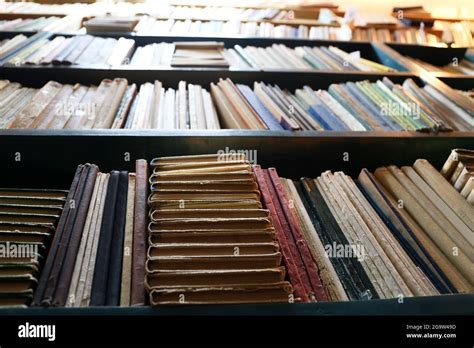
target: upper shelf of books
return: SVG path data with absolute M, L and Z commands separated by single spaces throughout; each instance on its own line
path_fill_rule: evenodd
M 253 4 L 225 5 L 217 6 L 203 3 L 165 4 L 160 2 L 160 6 L 156 6 L 156 2 L 133 3 L 122 3 L 98 2 L 90 4 L 73 4 L 51 5 L 26 2 L 0 2 L 0 31 L 37 31 L 97 33 L 104 32 L 132 32 L 138 35 L 174 35 L 178 36 L 215 35 L 245 37 L 289 38 L 295 39 L 394 42 L 427 45 L 455 45 L 459 47 L 469 47 L 473 45 L 472 34 L 474 21 L 464 16 L 453 18 L 446 16 L 440 19 L 419 8 L 394 8 L 394 13 L 370 13 L 359 10 L 342 11 L 335 5 L 328 3 L 315 6 L 291 5 L 284 6 L 279 2 L 272 1 Z

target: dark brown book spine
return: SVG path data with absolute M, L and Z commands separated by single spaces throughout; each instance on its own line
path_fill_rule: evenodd
M 42 299 L 41 304 L 45 306 L 51 306 L 58 284 L 61 273 L 67 253 L 67 251 L 71 237 L 72 232 L 78 213 L 78 209 L 84 193 L 84 188 L 90 169 L 90 165 L 84 165 L 84 169 L 80 178 L 76 195 L 73 203 L 71 202 L 74 206 L 67 220 L 62 237 L 59 243 L 59 248 L 54 261 L 53 267 L 49 276 L 44 294 Z
M 79 187 L 79 182 L 84 170 L 84 165 L 79 165 L 76 170 L 66 201 L 65 205 L 58 223 L 55 234 L 51 243 L 51 246 L 43 268 L 39 282 L 34 294 L 32 305 L 37 306 L 41 305 L 42 299 L 44 295 L 50 275 L 55 263 L 56 256 L 60 247 L 60 242 L 69 220 L 70 216 L 74 214 L 71 203 L 74 201 Z
M 131 306 L 146 305 L 146 298 L 144 282 L 145 278 L 145 261 L 146 257 L 148 233 L 147 232 L 148 209 L 147 205 L 148 191 L 148 179 L 149 175 L 148 168 L 148 163 L 144 160 L 136 160 L 136 173 L 135 200 L 134 215 L 133 238 L 132 267 L 131 298 Z
M 98 172 L 98 167 L 95 165 L 91 165 L 84 185 L 82 198 L 78 206 L 77 215 L 72 228 L 71 236 L 65 257 L 64 262 L 58 282 L 55 294 L 53 300 L 53 305 L 58 306 L 65 306 L 73 272 L 77 255 L 81 242 L 84 226 L 89 208 Z

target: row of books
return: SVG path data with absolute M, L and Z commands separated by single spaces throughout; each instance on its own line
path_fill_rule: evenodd
M 83 307 L 94 306 L 120 306 L 141 305 L 145 304 L 144 272 L 146 245 L 146 230 L 147 162 L 139 159 L 136 164 L 136 173 L 114 171 L 102 174 L 97 166 L 88 164 L 78 166 L 67 198 L 67 202 L 50 245 L 50 249 L 35 291 L 32 305 L 37 306 Z
M 28 64 L 35 65 L 59 65 L 63 64 L 68 65 L 107 65 L 109 66 L 122 64 L 130 55 L 133 50 L 135 43 L 133 39 L 118 38 L 120 39 L 96 37 L 88 35 L 84 35 L 69 37 L 58 36 L 50 40 L 50 35 L 46 33 L 39 33 L 28 38 L 23 35 L 18 35 L 12 38 L 0 42 L 0 62 L 18 65 Z
M 206 35 L 227 36 L 260 37 L 271 38 L 289 38 L 302 39 L 325 40 L 350 40 L 350 35 L 351 31 L 348 27 L 344 28 L 323 25 L 319 26 L 300 25 L 296 26 L 284 24 L 278 24 L 267 22 L 243 22 L 235 19 L 227 21 L 221 20 L 206 21 L 189 19 L 185 20 L 165 19 L 158 19 L 147 16 L 143 16 L 140 20 L 134 30 L 137 35 L 182 35 L 194 36 L 198 34 Z
M 268 210 L 262 209 L 260 191 L 250 163 L 244 156 L 208 155 L 158 158 L 151 161 L 150 191 L 149 202 L 151 222 L 149 226 L 149 245 L 146 266 L 146 285 L 151 305 L 176 304 L 282 302 L 290 302 L 293 291 L 291 284 L 285 280 L 286 273 L 282 255 L 283 245 L 277 243 L 274 229 Z
M 322 46 L 318 47 L 310 47 L 306 46 L 290 48 L 282 44 L 273 44 L 272 46 L 266 47 L 258 47 L 250 46 L 242 47 L 238 45 L 226 50 L 226 56 L 229 61 L 231 66 L 241 68 L 272 69 L 288 69 L 348 71 L 361 71 L 384 72 L 395 71 L 395 69 L 361 57 L 359 50 L 349 53 L 333 46 L 326 47 Z
M 474 42 L 473 37 L 474 27 L 472 23 L 464 21 L 457 22 L 435 21 L 432 28 L 418 27 L 374 28 L 354 28 L 352 31 L 352 39 L 356 41 L 389 42 L 409 44 L 432 45 L 440 46 L 440 44 L 452 44 L 458 47 L 472 47 Z
M 355 41 L 386 42 L 402 43 L 411 44 L 428 45 L 437 44 L 442 42 L 441 38 L 433 34 L 425 32 L 425 31 L 418 28 L 403 28 L 394 30 L 387 28 L 355 28 L 352 33 L 352 39 Z
M 246 85 L 237 85 L 237 89 L 229 79 L 219 81 L 217 84 L 211 84 L 211 91 L 221 119 L 221 123 L 225 128 L 250 129 L 260 128 L 296 130 L 327 130 L 352 131 L 375 130 L 395 131 L 408 130 L 417 131 L 472 130 L 474 125 L 473 108 L 464 111 L 453 103 L 454 98 L 464 98 L 472 107 L 472 99 L 455 91 L 445 91 L 449 96 L 429 85 L 420 88 L 410 79 L 406 80 L 402 86 L 393 83 L 388 78 L 372 83 L 367 81 L 336 84 L 331 85 L 328 90 L 314 90 L 307 85 L 293 93 L 278 87 L 256 82 L 253 91 Z M 447 105 L 450 109 L 446 110 Z
M 445 42 L 454 44 L 459 47 L 471 47 L 473 43 L 470 29 L 462 23 L 444 25 L 443 36 L 436 35 L 417 28 L 387 29 L 379 28 L 351 28 L 347 26 L 338 27 L 321 25 L 317 26 L 300 25 L 294 26 L 264 22 L 219 21 L 179 20 L 170 19 L 162 20 L 145 16 L 138 20 L 134 20 L 123 25 L 122 21 L 116 20 L 103 23 L 91 22 L 82 29 L 78 26 L 76 17 L 50 20 L 55 17 L 32 19 L 18 19 L 7 21 L 0 21 L 0 31 L 38 31 L 83 33 L 87 26 L 87 32 L 134 32 L 138 35 L 153 36 L 169 35 L 194 36 L 198 33 L 203 35 L 255 37 L 270 38 L 287 38 L 317 40 L 361 41 L 399 43 L 427 45 L 439 45 Z
M 69 307 L 146 305 L 149 301 L 151 305 L 200 303 L 321 302 L 397 298 L 402 302 L 405 297 L 460 293 L 473 293 L 472 250 L 474 242 L 474 208 L 449 181 L 461 162 L 472 159 L 473 150 L 455 149 L 440 173 L 427 160 L 419 159 L 411 166 L 398 167 L 393 165 L 378 168 L 372 172 L 363 169 L 356 180 L 340 172 L 326 171 L 314 179 L 304 177 L 296 181 L 279 176 L 274 168 L 262 169 L 252 155 L 235 152 L 219 152 L 215 154 L 158 158 L 151 161 L 137 160 L 135 173 L 113 171 L 102 174 L 96 165 L 78 165 L 69 191 L 28 189 L 0 189 L 0 306 L 64 306 Z
M 48 254 L 48 249 L 51 239 L 55 236 L 55 231 L 59 228 L 58 223 L 66 202 L 67 191 L 57 190 L 22 189 L 0 189 L 0 307 L 7 306 L 20 306 L 31 302 L 43 265 Z
M 474 205 L 474 151 L 465 149 L 454 149 L 446 161 L 441 170 L 441 173 L 466 200 L 472 205 Z
M 80 19 L 75 21 L 71 18 L 62 18 L 53 16 L 51 17 L 27 18 L 19 18 L 11 20 L 0 20 L 0 31 L 47 31 L 54 32 L 58 31 L 69 32 L 78 31 L 81 26 Z
M 305 70 L 364 71 L 386 72 L 396 70 L 376 62 L 361 57 L 359 51 L 348 53 L 336 47 L 330 46 L 310 47 L 306 46 L 290 48 L 282 44 L 274 44 L 268 47 L 241 46 L 237 45 L 233 48 L 225 49 L 223 43 L 210 41 L 194 42 L 156 43 L 140 47 L 134 51 L 135 43 L 133 39 L 118 38 L 120 39 L 98 37 L 87 35 L 80 35 L 67 38 L 60 35 L 51 40 L 47 33 L 40 33 L 28 38 L 21 34 L 9 39 L 0 42 L 0 62 L 18 65 L 26 64 L 37 65 L 63 64 L 88 65 L 120 65 L 128 62 L 133 66 L 151 66 L 155 65 L 174 66 L 200 66 L 245 69 L 284 69 Z
M 396 298 L 403 302 L 404 297 L 473 292 L 472 247 L 474 240 L 473 208 L 427 160 L 417 160 L 414 165 L 400 168 L 392 166 L 378 168 L 372 173 L 364 169 L 356 181 L 341 172 L 325 172 L 315 179 L 306 178 L 296 181 L 279 177 L 275 169 L 263 169 L 257 165 L 251 169 L 249 161 L 234 154 L 207 155 L 159 158 L 152 162 L 153 172 L 150 178 L 151 190 L 149 201 L 151 211 L 150 240 L 147 263 L 147 287 L 152 305 L 206 303 L 301 302 L 339 301 Z
M 474 109 L 472 97 L 449 88 L 442 89 L 428 85 L 420 87 L 409 78 L 401 85 L 395 84 L 387 78 L 374 82 L 364 81 L 333 84 L 326 90 L 315 90 L 307 85 L 293 92 L 260 82 L 255 82 L 253 88 L 242 84 L 235 84 L 229 79 L 222 79 L 210 85 L 210 92 L 201 86 L 180 81 L 178 89 L 166 88 L 158 81 L 143 84 L 138 89 L 135 84 L 129 85 L 127 79 L 117 78 L 113 80 L 103 80 L 99 86 L 67 85 L 51 81 L 39 89 L 23 87 L 17 83 L 4 80 L 0 81 L 1 110 L 0 128 L 75 129 L 110 128 L 159 129 L 215 129 L 222 128 L 233 129 L 347 131 L 414 131 L 433 132 L 454 130 L 472 131 L 474 124 Z M 459 107 L 461 102 L 472 108 Z
M 133 16 L 141 14 L 149 14 L 159 18 L 193 19 L 196 18 L 207 20 L 229 20 L 236 19 L 253 21 L 287 19 L 294 20 L 294 13 L 288 10 L 273 8 L 246 8 L 215 6 L 176 6 L 161 4 L 158 6 L 152 3 L 136 4 L 126 3 L 105 3 L 97 2 L 90 4 L 67 4 L 59 5 L 28 3 L 18 3 L 2 2 L 0 5 L 0 13 L 15 13 L 19 14 L 26 13 L 33 14 L 68 15 L 79 13 L 85 16 L 101 16 L 106 14 L 110 14 L 116 16 Z

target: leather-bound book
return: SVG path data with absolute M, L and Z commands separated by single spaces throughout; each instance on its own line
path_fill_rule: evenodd
M 147 231 L 148 215 L 147 198 L 148 200 L 148 163 L 144 160 L 136 160 L 136 167 L 135 200 L 133 231 L 132 273 L 131 296 L 131 305 L 133 306 L 146 304 L 146 295 L 144 286 L 145 272 L 145 264 L 147 245 L 148 235 Z
M 120 293 L 122 273 L 123 250 L 127 205 L 128 183 L 128 172 L 123 171 L 119 173 L 119 179 L 117 195 L 117 200 L 115 210 L 115 216 L 112 235 L 108 277 L 107 286 L 106 305 L 111 306 L 118 306 L 120 303 Z
M 112 171 L 109 180 L 105 205 L 104 209 L 99 241 L 93 280 L 92 287 L 90 305 L 93 306 L 103 306 L 106 304 L 107 296 L 107 289 L 110 267 L 111 251 L 111 247 L 113 236 L 114 225 L 120 174 L 118 171 Z

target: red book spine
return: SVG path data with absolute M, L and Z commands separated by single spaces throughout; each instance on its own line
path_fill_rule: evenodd
M 269 186 L 265 177 L 265 172 L 258 166 L 254 166 L 253 168 L 262 197 L 265 208 L 269 210 L 272 221 L 282 253 L 284 262 L 287 269 L 289 279 L 293 286 L 294 290 L 295 296 L 302 299 L 303 301 L 308 302 L 309 300 L 305 287 L 299 273 L 292 254 L 290 246 L 285 235 L 285 233 L 278 217 L 277 209 L 274 200 L 275 196 L 272 196 Z
M 275 188 L 283 211 L 294 239 L 306 271 L 317 301 L 328 301 L 328 297 L 326 293 L 320 277 L 318 267 L 314 261 L 303 235 L 296 217 L 293 210 L 291 209 L 281 181 L 275 168 L 271 168 L 267 170 Z

